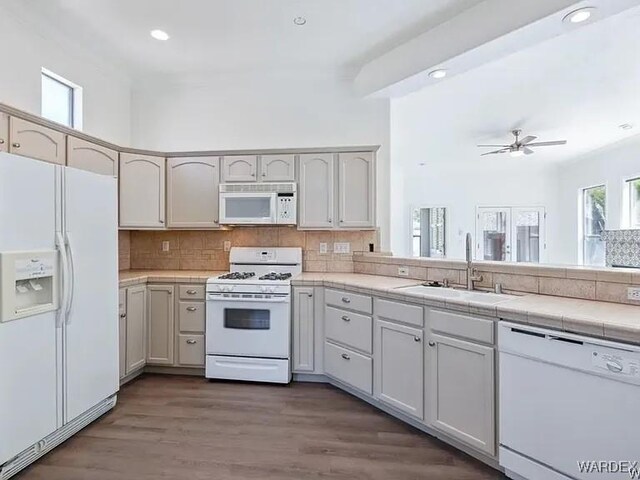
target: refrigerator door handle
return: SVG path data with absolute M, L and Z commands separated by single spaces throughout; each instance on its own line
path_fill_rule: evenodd
M 68 301 L 66 315 L 66 325 L 71 325 L 71 314 L 73 306 L 74 301 L 75 287 L 75 271 L 73 255 L 73 249 L 71 244 L 71 240 L 69 232 L 65 232 L 66 239 L 65 243 L 67 251 L 68 258 L 69 272 L 69 284 L 70 284 L 68 297 Z
M 60 302 L 59 309 L 56 315 L 56 327 L 59 328 L 63 325 L 63 318 L 66 314 L 67 310 L 68 296 L 68 290 L 69 270 L 68 257 L 66 248 L 66 244 L 61 233 L 57 231 L 56 236 L 56 246 L 60 253 L 61 257 L 61 274 L 62 280 L 60 283 Z

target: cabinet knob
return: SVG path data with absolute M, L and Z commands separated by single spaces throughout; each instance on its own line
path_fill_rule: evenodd
M 311 298 L 313 297 L 313 294 L 308 294 L 308 297 Z
M 187 290 L 186 293 L 190 295 L 195 295 L 197 292 L 195 290 L 189 289 L 191 290 Z
M 341 317 L 342 320 L 346 322 L 350 322 L 351 319 L 347 316 L 345 315 Z
M 214 220 L 214 223 L 218 224 L 220 222 L 218 220 Z
M 418 336 L 414 336 L 414 341 L 417 342 L 421 342 L 421 338 Z
M 20 146 L 20 143 L 15 142 L 11 145 L 15 148 L 20 148 L 21 144 Z
M 189 339 L 185 341 L 187 342 L 186 343 L 190 345 L 192 345 L 197 343 L 197 340 L 193 339 Z
M 5 140 L 1 138 L 0 139 L 0 145 L 4 144 L 5 142 Z
M 341 301 L 344 303 L 348 304 L 352 301 L 347 297 L 342 297 Z
M 164 224 L 164 220 L 159 220 L 159 222 L 160 224 Z
M 196 311 L 198 309 L 195 307 L 191 306 L 186 308 L 187 311 L 192 312 Z
M 126 314 L 122 313 L 124 314 L 120 314 L 120 318 L 124 318 L 122 319 L 126 318 Z
M 341 355 L 343 359 L 348 360 L 350 360 L 350 356 L 348 354 L 344 353 Z
M 262 173 L 262 177 L 266 177 L 268 175 L 266 173 Z
M 428 341 L 428 345 L 431 347 L 434 347 L 436 345 L 435 342 L 430 341 L 429 343 Z

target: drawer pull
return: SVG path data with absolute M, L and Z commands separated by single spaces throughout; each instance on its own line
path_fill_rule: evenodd
M 193 345 L 197 343 L 197 340 L 193 339 L 189 339 L 185 341 L 187 342 L 186 343 L 190 345 Z
M 192 312 L 196 311 L 197 309 L 196 307 L 190 306 L 186 308 L 187 311 Z
M 343 359 L 348 360 L 350 360 L 350 356 L 348 354 L 344 353 L 341 355 Z
M 0 145 L 4 144 L 5 142 L 5 140 L 0 138 Z
M 416 342 L 420 342 L 421 340 L 422 339 L 418 336 L 414 336 L 414 341 Z
M 346 322 L 350 322 L 351 319 L 347 316 L 345 315 L 341 317 L 342 320 Z
M 430 341 L 429 343 L 428 341 L 428 345 L 431 347 L 434 347 L 436 345 L 435 342 Z
M 186 293 L 189 295 L 195 295 L 197 293 L 196 290 L 191 289 L 186 291 Z
M 122 319 L 126 318 L 126 314 L 124 313 L 122 314 L 120 314 L 120 318 L 124 318 Z
M 11 145 L 15 148 L 20 148 L 21 145 L 19 145 L 21 144 L 16 142 Z
M 343 303 L 349 304 L 352 301 L 347 297 L 342 297 L 342 299 L 341 299 Z

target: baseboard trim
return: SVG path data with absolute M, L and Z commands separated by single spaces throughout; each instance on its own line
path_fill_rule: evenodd
M 329 379 L 326 375 L 322 374 L 293 373 L 293 381 L 299 382 L 314 383 L 330 383 Z
M 205 368 L 195 367 L 167 366 L 152 366 L 146 365 L 143 370 L 144 373 L 170 374 L 175 375 L 181 375 L 205 377 Z
M 120 385 L 121 387 L 126 384 L 143 374 L 145 370 L 144 367 L 142 367 L 126 375 L 120 379 Z

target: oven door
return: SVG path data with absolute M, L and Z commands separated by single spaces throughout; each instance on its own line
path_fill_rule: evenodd
M 278 299 L 264 300 L 230 300 L 226 298 L 217 298 L 209 296 L 207 303 L 206 346 L 208 355 L 242 356 L 289 359 L 290 343 L 290 300 L 289 296 Z
M 249 193 L 245 192 L 241 193 L 236 192 L 232 193 L 221 193 L 219 205 L 220 215 L 220 224 L 274 224 L 277 222 L 276 215 L 276 204 L 277 194 L 268 192 L 262 193 L 253 192 Z

